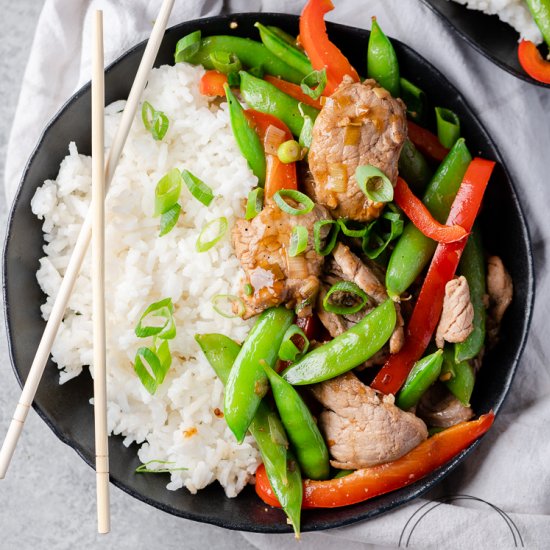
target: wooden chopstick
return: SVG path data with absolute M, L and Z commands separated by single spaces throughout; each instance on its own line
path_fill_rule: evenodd
M 106 379 L 106 337 L 105 314 L 105 172 L 104 149 L 104 111 L 105 97 L 104 74 L 103 25 L 103 11 L 96 10 L 93 22 L 91 91 L 92 99 L 92 246 L 93 344 L 94 404 L 96 464 L 97 515 L 98 533 L 106 533 L 110 531 L 109 474 Z
M 72 255 L 37 350 L 21 395 L 0 451 L 0 479 L 4 478 L 12 458 L 47 362 L 67 305 L 91 239 L 91 215 L 89 211 L 82 226 Z M 164 0 L 149 39 L 137 72 L 116 134 L 111 147 L 105 169 L 105 181 L 107 190 L 111 181 L 139 104 L 140 99 L 159 49 L 173 5 L 175 0 Z

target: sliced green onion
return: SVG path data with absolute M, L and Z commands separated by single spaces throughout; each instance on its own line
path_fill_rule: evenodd
M 244 285 L 243 289 L 246 296 L 250 296 L 253 295 L 254 291 L 254 290 L 251 284 L 249 283 L 248 283 Z
M 352 220 L 347 220 L 343 218 L 338 218 L 337 222 L 344 235 L 354 238 L 361 238 L 366 235 L 368 230 L 366 226 Z M 360 227 L 358 229 L 354 229 L 346 224 L 352 224 Z
M 135 473 L 153 473 L 157 474 L 162 473 L 167 473 L 175 471 L 181 471 L 188 470 L 188 468 L 182 467 L 171 468 L 151 469 L 148 466 L 152 464 L 162 464 L 164 465 L 177 464 L 174 462 L 158 460 L 153 459 L 139 466 L 135 469 Z
M 363 239 L 363 250 L 367 257 L 373 260 L 379 258 L 381 254 L 385 251 L 390 243 L 400 237 L 403 231 L 404 225 L 403 217 L 400 211 L 393 204 L 389 204 L 390 211 L 383 214 L 380 218 L 369 225 L 367 233 Z M 390 228 L 389 232 L 384 232 L 381 226 L 386 225 L 385 221 L 390 221 Z
M 328 219 L 321 220 L 317 220 L 314 224 L 313 228 L 314 244 L 315 251 L 322 256 L 326 256 L 331 253 L 335 246 L 340 228 L 339 224 L 336 220 Z M 322 248 L 323 237 L 320 230 L 326 225 L 332 226 L 328 234 L 325 238 L 325 247 Z
M 142 107 L 142 120 L 145 127 L 152 135 L 155 140 L 162 140 L 168 130 L 169 124 L 168 118 L 164 112 L 155 110 L 153 106 L 148 102 L 144 100 Z
M 212 299 L 212 304 L 213 308 L 217 313 L 226 318 L 233 318 L 242 317 L 246 310 L 243 300 L 237 296 L 226 294 L 217 294 Z
M 300 85 L 302 91 L 310 97 L 315 100 L 319 98 L 322 94 L 326 86 L 327 82 L 326 67 L 321 70 L 315 70 L 310 73 L 303 78 Z
M 271 439 L 273 443 L 287 447 L 288 447 L 288 440 L 285 433 L 281 423 L 279 422 L 274 413 L 268 415 L 268 424 L 270 432 Z
M 301 328 L 294 324 L 287 329 L 284 335 L 278 354 L 279 358 L 283 361 L 296 361 L 298 357 L 302 356 L 308 351 L 310 342 Z M 303 343 L 300 350 L 292 338 L 296 336 L 299 336 Z
M 313 122 L 312 118 L 304 113 L 302 106 L 302 102 L 298 104 L 299 111 L 303 119 L 303 125 L 299 137 L 299 144 L 303 147 L 309 149 L 311 145 L 312 138 Z
M 156 349 L 156 353 L 159 360 L 163 372 L 167 373 L 170 367 L 172 362 L 172 358 L 169 346 L 168 340 L 162 340 L 160 344 Z M 164 376 L 159 382 L 159 385 L 164 380 Z
M 427 97 L 424 91 L 405 78 L 401 77 L 400 81 L 401 97 L 407 108 L 407 113 L 410 118 L 415 121 L 420 121 L 424 118 L 427 106 Z
M 290 239 L 289 248 L 289 256 L 293 257 L 298 255 L 302 253 L 306 250 L 308 242 L 308 231 L 306 227 L 301 225 L 297 225 L 293 227 Z
M 187 170 L 182 170 L 182 178 L 191 194 L 205 206 L 209 206 L 214 198 L 213 190 L 201 180 Z
M 181 211 L 181 207 L 179 203 L 177 203 L 161 215 L 160 226 L 160 231 L 159 236 L 163 236 L 170 232 L 175 226 L 178 220 Z
M 154 351 L 146 347 L 142 347 L 137 350 L 134 362 L 134 369 L 145 389 L 153 396 L 158 388 L 157 375 L 161 373 L 162 367 L 159 359 Z
M 177 42 L 174 57 L 176 63 L 189 61 L 200 49 L 201 41 L 201 31 L 199 30 L 191 33 L 182 38 Z
M 364 165 L 357 168 L 355 174 L 358 185 L 367 197 L 374 202 L 389 202 L 393 200 L 393 187 L 388 177 L 379 169 L 371 165 Z
M 350 281 L 339 281 L 332 286 L 326 294 L 323 300 L 323 306 L 325 310 L 331 313 L 342 314 L 352 314 L 361 310 L 366 304 L 369 298 L 367 294 L 356 284 Z M 346 306 L 339 304 L 331 303 L 330 298 L 335 292 L 342 292 L 351 295 L 360 300 L 359 302 L 350 306 Z
M 435 109 L 437 124 L 437 131 L 439 140 L 444 147 L 452 148 L 454 144 L 460 137 L 460 119 L 454 112 L 448 109 L 440 107 L 436 107 Z
M 211 221 L 204 225 L 196 242 L 196 250 L 200 253 L 207 251 L 217 244 L 227 231 L 228 227 L 228 223 L 227 218 L 222 216 Z M 212 232 L 213 228 L 216 229 L 214 236 L 208 240 L 208 234 Z
M 311 212 L 315 206 L 313 201 L 306 195 L 296 190 L 288 189 L 281 189 L 274 194 L 273 198 L 278 207 L 284 212 L 291 215 L 302 215 Z M 298 203 L 302 208 L 296 208 L 292 206 L 285 201 L 285 197 L 291 199 Z
M 227 74 L 227 81 L 230 87 L 239 87 L 240 85 L 240 76 L 238 72 L 231 72 Z
M 238 57 L 233 53 L 229 53 L 225 51 L 215 51 L 210 54 L 210 60 L 215 69 L 224 74 L 234 73 L 240 71 L 242 67 L 242 65 Z
M 182 176 L 180 171 L 176 168 L 174 168 L 161 178 L 157 184 L 155 190 L 155 209 L 154 216 L 159 216 L 163 214 L 173 207 L 178 201 L 180 196 L 181 190 Z
M 165 298 L 148 306 L 141 316 L 135 329 L 135 333 L 137 337 L 142 338 L 153 336 L 162 339 L 171 339 L 175 337 L 176 333 L 175 323 L 173 317 L 173 304 L 171 298 Z
M 264 196 L 264 190 L 259 187 L 254 189 L 249 193 L 246 206 L 245 219 L 249 220 L 253 219 L 256 215 L 260 213 L 263 208 Z
M 277 154 L 278 158 L 282 163 L 287 164 L 300 160 L 301 156 L 301 149 L 300 145 L 297 141 L 293 140 L 289 140 L 280 144 L 277 150 Z

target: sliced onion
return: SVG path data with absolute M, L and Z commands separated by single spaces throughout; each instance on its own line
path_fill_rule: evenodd
M 302 255 L 298 256 L 291 256 L 287 253 L 287 259 L 288 279 L 306 279 L 309 275 L 307 260 Z

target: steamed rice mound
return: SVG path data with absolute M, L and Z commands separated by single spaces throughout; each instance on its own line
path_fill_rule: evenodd
M 230 498 L 236 495 L 247 483 L 259 463 L 259 454 L 250 436 L 239 446 L 223 419 L 223 387 L 194 341 L 195 333 L 221 332 L 241 342 L 249 331 L 250 322 L 224 318 L 214 311 L 210 300 L 217 294 L 236 294 L 240 267 L 228 237 L 236 218 L 243 215 L 243 200 L 257 181 L 238 150 L 230 127 L 226 102 L 218 105 L 198 93 L 198 81 L 205 70 L 182 63 L 153 70 L 143 98 L 169 117 L 170 127 L 163 141 L 155 141 L 137 114 L 109 192 L 106 207 L 106 265 L 108 422 L 110 433 L 123 435 L 125 445 L 142 444 L 138 453 L 141 462 L 157 460 L 174 462 L 170 466 L 189 469 L 172 472 L 168 489 L 186 488 L 193 493 L 217 480 Z M 47 180 L 32 199 L 32 211 L 42 220 L 46 245 L 36 278 L 47 297 L 41 311 L 47 320 L 91 199 L 91 158 L 79 154 L 73 142 L 55 180 Z M 173 366 L 153 397 L 147 392 L 132 368 L 136 350 L 151 341 L 136 338 L 134 328 L 147 305 L 170 296 L 175 306 L 176 338 L 170 342 Z M 92 361 L 92 305 L 90 253 L 88 253 L 51 355 L 60 369 L 60 384 L 75 377 Z M 159 218 L 153 218 L 155 185 L 173 167 L 186 168 L 210 186 L 216 197 L 209 207 L 202 206 L 182 185 L 182 213 L 176 226 L 167 236 L 159 237 Z M 224 238 L 207 252 L 197 253 L 194 246 L 203 225 L 221 216 L 228 218 L 229 228 Z M 116 102 L 107 108 L 106 125 L 107 147 L 115 134 L 124 102 Z

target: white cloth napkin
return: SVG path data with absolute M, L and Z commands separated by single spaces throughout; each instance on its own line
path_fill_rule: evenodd
M 369 29 L 371 16 L 376 14 L 385 32 L 406 42 L 439 68 L 463 93 L 498 145 L 516 183 L 531 230 L 537 268 L 537 300 L 528 344 L 505 406 L 486 438 L 461 466 L 426 498 L 431 499 L 447 494 L 465 494 L 484 499 L 508 513 L 518 528 L 527 548 L 550 548 L 550 398 L 550 375 L 545 361 L 550 354 L 550 340 L 547 327 L 550 314 L 550 283 L 548 259 L 550 188 L 548 161 L 550 138 L 550 91 L 529 85 L 505 73 L 478 54 L 455 35 L 418 0 L 335 0 L 337 6 L 327 19 Z M 101 8 L 105 11 L 106 59 L 109 63 L 129 47 L 148 36 L 160 3 L 145 0 L 46 0 L 33 43 L 10 140 L 6 168 L 6 195 L 12 199 L 24 166 L 46 123 L 78 87 L 88 80 L 90 60 L 88 30 L 92 9 Z M 457 501 L 439 507 L 420 523 L 411 536 L 409 546 L 417 548 L 511 548 L 515 546 L 511 532 L 501 517 L 486 505 L 473 504 L 469 501 Z M 304 535 L 300 548 L 368 548 L 371 544 L 396 547 L 405 525 L 414 512 L 430 500 L 419 499 L 410 504 L 371 521 L 327 532 Z M 220 0 L 177 0 L 170 24 L 227 11 L 265 11 L 299 13 L 305 0 L 234 0 L 224 3 Z M 278 550 L 296 547 L 292 536 L 244 534 L 247 540 L 258 548 Z

